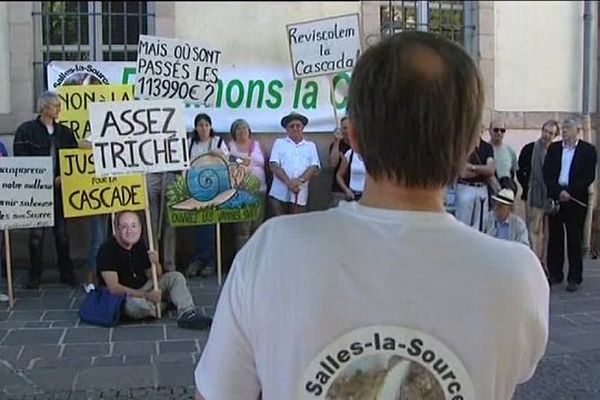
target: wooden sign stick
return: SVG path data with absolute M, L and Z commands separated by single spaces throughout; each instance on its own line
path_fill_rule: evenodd
M 219 222 L 217 222 L 216 225 L 216 240 L 217 250 L 217 267 L 218 285 L 221 286 L 222 282 L 222 273 L 221 240 L 221 227 Z
M 14 301 L 12 281 L 12 267 L 11 258 L 10 245 L 9 230 L 5 228 L 4 233 L 5 250 L 6 258 L 7 284 L 8 290 L 9 303 L 9 307 L 11 310 L 14 306 Z
M 146 181 L 144 178 L 144 187 L 146 199 L 146 204 L 144 210 L 145 211 L 146 229 L 147 233 L 149 250 L 154 252 L 154 246 L 152 228 L 150 213 L 149 204 L 148 188 L 147 187 Z M 158 282 L 157 269 L 156 265 L 153 263 L 151 263 L 151 270 L 154 290 L 158 290 Z M 156 305 L 157 315 L 158 319 L 162 319 L 161 306 L 160 300 Z
M 336 130 L 340 128 L 340 123 L 338 117 L 337 110 L 335 102 L 335 95 L 333 79 L 334 79 L 334 75 L 330 75 L 329 77 L 330 95 L 330 102 L 332 106 L 334 113 L 334 117 L 336 126 Z

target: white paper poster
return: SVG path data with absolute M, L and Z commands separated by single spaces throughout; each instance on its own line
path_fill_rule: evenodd
M 91 138 L 96 175 L 101 176 L 129 173 L 146 173 L 185 170 L 189 167 L 186 133 L 183 112 L 183 101 L 172 99 L 168 100 L 149 100 L 145 101 L 90 103 Z
M 294 79 L 313 77 L 323 75 L 332 75 L 338 72 L 351 71 L 354 67 L 361 53 L 361 39 L 359 18 L 358 14 L 347 15 L 298 23 L 287 25 L 287 33 Z
M 207 107 L 213 107 L 215 100 L 216 84 L 219 78 L 219 66 L 222 58 L 221 51 L 211 46 L 207 46 L 196 41 L 140 35 L 138 45 L 137 66 L 135 88 L 135 98 L 142 99 L 179 98 L 188 103 L 201 105 Z
M 54 182 L 52 157 L 0 157 L 0 230 L 54 226 L 54 205 L 53 200 Z

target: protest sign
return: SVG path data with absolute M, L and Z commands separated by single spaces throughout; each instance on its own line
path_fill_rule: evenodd
M 91 103 L 90 107 L 91 137 L 95 164 L 96 176 L 143 172 L 159 172 L 183 170 L 189 168 L 186 132 L 183 115 L 183 103 L 179 100 L 161 100 L 122 102 Z
M 260 181 L 236 160 L 231 162 L 214 153 L 204 153 L 193 160 L 189 170 L 175 180 L 167 190 L 167 207 L 170 222 L 172 226 L 188 226 L 243 221 L 256 219 L 262 206 L 259 195 Z
M 221 51 L 211 46 L 207 46 L 195 41 L 140 35 L 138 46 L 135 93 L 137 99 L 179 98 L 189 103 L 202 105 L 206 107 L 212 107 L 215 99 L 215 87 L 219 77 L 219 65 L 221 61 Z
M 0 230 L 54 226 L 54 205 L 53 200 L 54 182 L 52 157 L 0 157 Z
M 358 14 L 352 14 L 292 24 L 286 26 L 294 79 L 313 77 L 321 75 L 330 75 L 344 71 L 352 71 L 361 53 L 361 40 L 359 18 Z
M 216 132 L 229 132 L 231 122 L 238 118 L 243 118 L 250 122 L 253 132 L 281 132 L 279 122 L 282 116 L 294 110 L 306 116 L 311 121 L 305 128 L 305 132 L 330 132 L 335 126 L 330 100 L 330 78 L 323 76 L 294 80 L 291 74 L 289 64 L 247 65 L 224 65 L 220 67 L 219 80 L 216 85 L 214 105 L 209 109 L 197 104 L 186 103 L 184 112 L 186 126 L 189 132 L 193 129 L 193 120 L 198 113 L 208 112 L 213 121 L 213 127 Z M 92 68 L 113 84 L 125 84 L 134 82 L 136 64 L 132 62 L 91 62 Z M 67 71 L 74 71 L 87 63 L 72 61 L 54 61 L 49 64 L 47 71 L 49 88 L 71 79 Z M 335 94 L 335 106 L 338 113 L 343 113 L 347 105 L 347 93 L 351 78 L 350 72 L 339 72 L 334 75 L 332 81 Z
M 60 154 L 61 184 L 64 214 L 66 218 L 112 213 L 127 210 L 143 210 L 146 203 L 143 176 L 138 174 L 111 176 L 113 177 L 96 177 L 92 151 L 87 149 L 61 149 Z
M 119 101 L 130 101 L 134 99 L 133 92 L 133 85 L 76 85 L 71 86 L 60 86 L 57 91 L 61 102 L 61 110 L 59 123 L 63 124 L 71 129 L 78 141 L 88 137 L 90 133 L 89 112 L 89 104 L 94 102 Z

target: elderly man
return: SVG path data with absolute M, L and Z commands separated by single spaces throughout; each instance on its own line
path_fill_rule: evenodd
M 534 142 L 530 142 L 524 146 L 519 155 L 518 162 L 517 178 L 522 187 L 522 193 L 521 198 L 525 203 L 526 222 L 529 234 L 529 238 L 532 249 L 536 254 L 545 268 L 546 262 L 546 249 L 548 237 L 548 219 L 544 209 L 547 196 L 546 186 L 544 182 L 543 171 L 543 165 L 547 150 L 554 138 L 560 134 L 560 125 L 554 120 L 548 120 L 542 126 L 540 138 Z
M 495 119 L 490 122 L 489 131 L 494 154 L 495 168 L 495 173 L 502 188 L 509 188 L 516 194 L 517 188 L 514 178 L 518 167 L 517 162 L 517 157 L 515 151 L 509 146 L 503 143 L 503 139 L 506 132 L 506 126 L 504 121 L 500 119 Z
M 320 162 L 315 144 L 304 139 L 303 131 L 308 122 L 307 117 L 293 112 L 282 118 L 281 125 L 287 132 L 287 137 L 276 139 L 271 151 L 270 162 L 270 169 L 273 174 L 273 180 L 269 196 L 273 214 L 276 216 L 280 215 L 305 212 L 309 194 L 309 183 L 312 178 L 317 175 L 320 169 Z
M 237 255 L 222 291 L 208 341 L 195 372 L 197 399 L 262 399 L 267 400 L 351 398 L 471 399 L 504 400 L 512 398 L 516 385 L 531 378 L 547 344 L 549 289 L 538 260 L 529 248 L 513 242 L 495 240 L 455 220 L 443 208 L 445 188 L 459 172 L 476 143 L 484 98 L 483 85 L 476 66 L 461 47 L 434 33 L 407 31 L 387 37 L 365 51 L 355 65 L 348 95 L 349 139 L 352 149 L 362 156 L 367 172 L 363 194 L 359 202 L 342 202 L 336 208 L 266 221 Z
M 574 116 L 564 119 L 562 126 L 562 134 L 563 140 L 550 144 L 547 151 L 543 168 L 543 173 L 548 197 L 559 203 L 560 207 L 557 213 L 549 216 L 548 262 L 549 280 L 550 285 L 561 283 L 564 277 L 563 269 L 564 263 L 564 231 L 566 227 L 566 232 L 569 266 L 567 278 L 567 291 L 574 292 L 578 290 L 582 280 L 583 233 L 589 197 L 589 187 L 595 179 L 595 174 L 597 158 L 595 146 L 578 138 L 582 130 L 581 120 Z
M 493 195 L 492 198 L 494 201 L 494 208 L 490 213 L 488 217 L 484 232 L 489 235 L 496 238 L 513 241 L 529 246 L 528 234 L 525 222 L 518 216 L 513 213 L 514 197 L 514 193 L 511 189 L 505 188 L 500 191 L 497 195 Z
M 134 319 L 141 319 L 149 317 L 156 317 L 154 304 L 162 301 L 164 293 L 177 308 L 178 317 L 177 321 L 178 327 L 193 329 L 207 329 L 211 322 L 210 318 L 202 316 L 195 306 L 184 277 L 181 273 L 175 271 L 167 272 L 163 274 L 157 251 L 149 251 L 145 243 L 141 240 L 142 226 L 140 218 L 135 212 L 126 211 L 118 214 L 115 219 L 115 235 L 101 245 L 97 258 L 98 279 L 101 286 L 106 286 L 111 293 L 118 295 L 127 295 L 124 307 L 124 315 Z M 156 264 L 158 279 L 158 290 L 153 289 L 151 274 L 151 263 Z
M 38 99 L 38 109 L 39 115 L 34 119 L 22 124 L 17 128 L 13 144 L 13 152 L 15 156 L 51 156 L 53 160 L 53 165 L 55 181 L 54 200 L 54 225 L 53 229 L 58 267 L 61 281 L 72 287 L 76 286 L 72 261 L 70 255 L 70 243 L 66 220 L 63 213 L 59 165 L 59 157 L 58 150 L 66 148 L 76 148 L 78 145 L 75 137 L 69 128 L 56 122 L 59 116 L 61 106 L 60 99 L 57 94 L 48 91 L 41 94 Z M 30 289 L 35 289 L 39 288 L 44 262 L 43 252 L 45 232 L 47 228 L 30 228 L 29 233 L 29 240 L 30 262 L 29 278 L 26 287 Z

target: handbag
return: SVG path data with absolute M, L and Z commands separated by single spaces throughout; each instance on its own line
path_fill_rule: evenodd
M 126 296 L 113 294 L 104 287 L 91 290 L 86 296 L 79 310 L 79 316 L 81 320 L 89 324 L 107 327 L 111 327 L 117 324 L 120 319 L 122 306 L 125 300 Z

